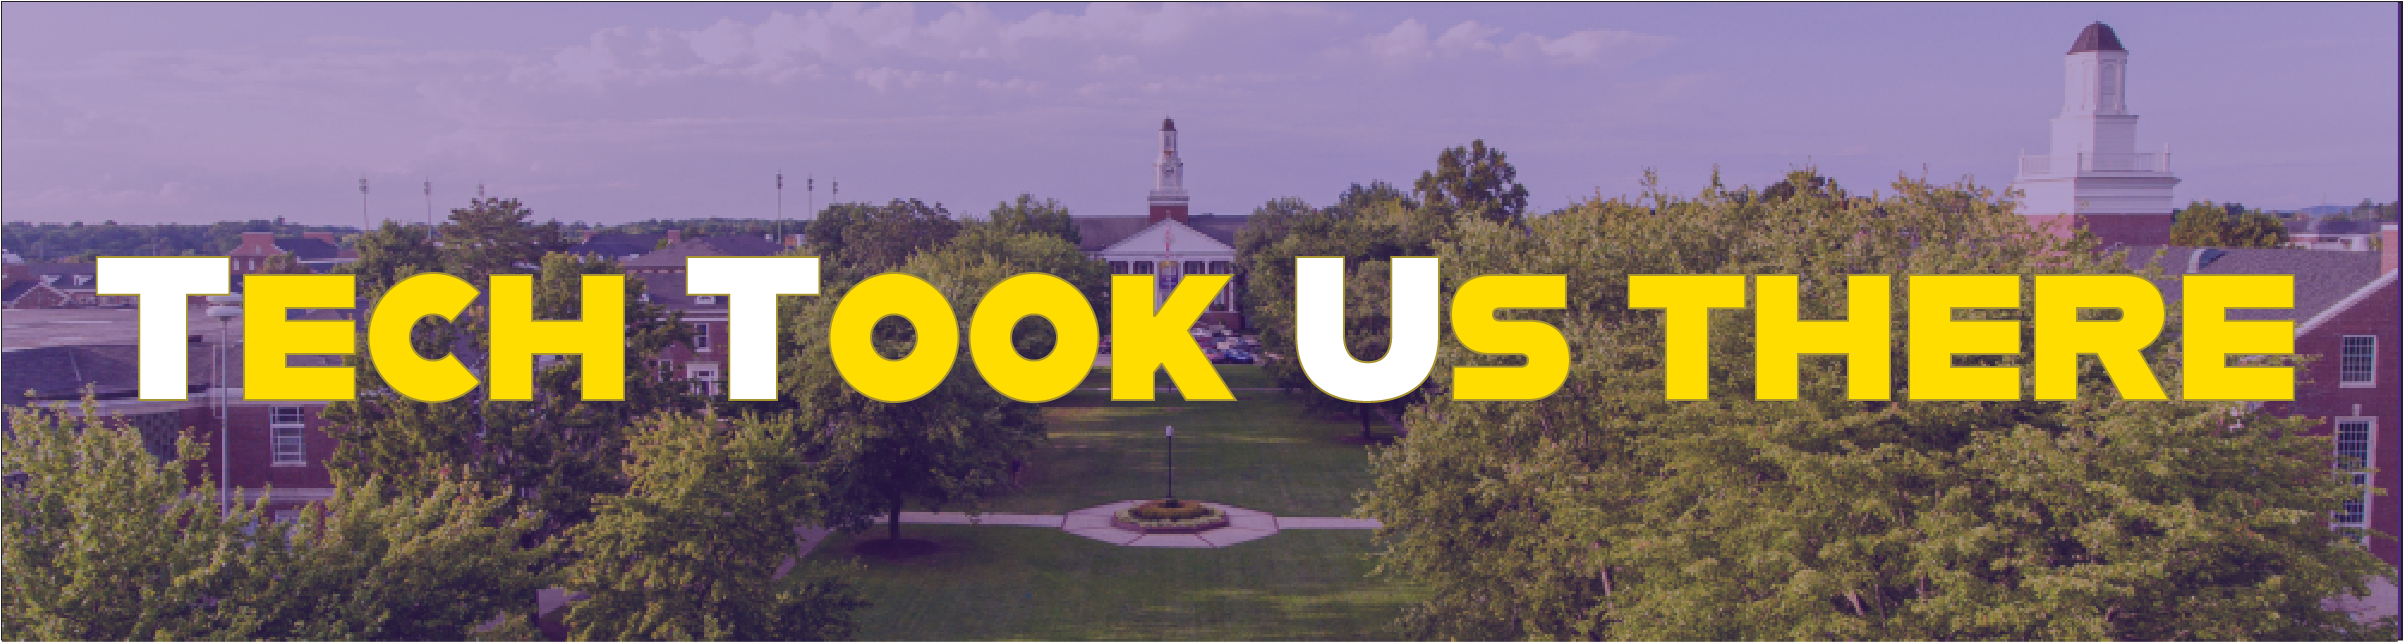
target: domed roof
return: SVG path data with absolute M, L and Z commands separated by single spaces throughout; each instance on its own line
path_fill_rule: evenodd
M 2078 36 L 2069 54 L 2093 51 L 2126 51 L 2111 27 L 2099 21 L 2086 27 Z

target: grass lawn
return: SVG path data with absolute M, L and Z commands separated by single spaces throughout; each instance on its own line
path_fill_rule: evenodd
M 1228 364 L 1214 364 L 1214 368 L 1228 387 L 1232 389 L 1253 388 L 1274 388 L 1279 386 L 1266 374 L 1264 367 L 1256 365 Z M 1092 369 L 1078 387 L 1083 388 L 1110 388 L 1112 370 L 1106 366 Z M 1155 387 L 1164 387 L 1172 385 L 1164 370 L 1155 372 Z M 1238 399 L 1248 399 L 1249 395 L 1237 394 Z
M 872 606 L 861 613 L 860 639 L 1377 639 L 1397 635 L 1385 627 L 1420 596 L 1413 587 L 1383 578 L 1370 578 L 1372 538 L 1370 531 L 1295 530 L 1222 549 L 1122 548 L 1049 528 L 905 525 L 902 536 L 938 542 L 941 551 L 900 561 L 861 557 L 860 587 Z M 853 539 L 837 533 L 812 553 L 813 559 L 841 560 L 851 556 Z
M 856 557 L 853 537 L 837 533 L 814 549 L 812 559 L 859 559 L 861 591 L 875 604 L 861 613 L 861 639 L 1354 639 L 1395 637 L 1388 627 L 1423 589 L 1386 578 L 1370 578 L 1373 532 L 1361 530 L 1292 530 L 1222 549 L 1122 548 L 1047 527 L 903 525 L 902 537 L 936 542 L 937 552 L 912 558 Z M 1167 457 L 1161 426 L 1176 425 L 1177 495 L 1293 516 L 1348 516 L 1358 504 L 1354 494 L 1370 485 L 1367 447 L 1345 441 L 1358 433 L 1355 424 L 1305 419 L 1298 401 L 1282 393 L 1239 392 L 1237 402 L 1188 402 L 1171 391 L 1155 402 L 1111 402 L 1105 392 L 1079 392 L 1045 407 L 1051 440 L 1032 455 L 1022 487 L 986 501 L 987 512 L 1054 514 L 1126 499 L 1161 496 Z M 1257 367 L 1220 366 L 1234 388 Z
M 1050 440 L 1033 455 L 1021 489 L 987 500 L 987 512 L 1053 514 L 1128 499 L 1158 497 L 1164 493 L 1167 453 L 1162 426 L 1176 425 L 1176 489 L 1179 497 L 1231 504 L 1284 516 L 1348 516 L 1358 504 L 1354 494 L 1370 485 L 1367 448 L 1341 441 L 1358 433 L 1356 424 L 1303 419 L 1299 403 L 1282 393 L 1238 393 L 1236 402 L 1185 402 L 1171 392 L 1154 402 L 1111 402 L 1104 393 L 1078 393 L 1046 407 Z

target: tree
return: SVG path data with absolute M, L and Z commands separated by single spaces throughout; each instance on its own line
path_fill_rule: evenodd
M 1563 329 L 1575 355 L 1568 380 L 1556 395 L 1536 403 L 1465 402 L 1434 396 L 1410 413 L 1411 438 L 1373 458 L 1377 479 L 1360 512 L 1383 521 L 1381 571 L 1423 581 L 1431 591 L 1403 623 L 1413 635 L 1478 638 L 2309 638 L 2370 637 L 2396 624 L 2364 626 L 2322 607 L 2324 598 L 2367 594 L 2367 579 L 2395 574 L 2346 533 L 2326 528 L 2323 516 L 2351 492 L 2329 473 L 2328 440 L 2301 436 L 2305 421 L 2279 419 L 2230 403 L 2122 400 L 2092 362 L 2081 371 L 2081 401 L 1910 402 L 1908 372 L 1893 372 L 1893 401 L 1847 401 L 1842 360 L 1802 368 L 1802 401 L 1754 401 L 1751 310 L 1713 313 L 1709 341 L 1710 402 L 1665 401 L 1660 311 L 1628 309 L 1627 274 L 1794 274 L 1802 281 L 1802 318 L 1840 318 L 1847 296 L 1894 296 L 1894 311 L 1908 310 L 1907 274 L 2126 274 L 2124 257 L 2097 252 L 2092 241 L 2037 236 L 1975 184 L 1934 187 L 1904 179 L 1889 197 L 1842 201 L 1808 190 L 1790 199 L 1743 199 L 1717 188 L 1691 200 L 1650 193 L 1647 202 L 1596 201 L 1529 223 L 1530 230 L 1474 221 L 1441 250 L 1448 285 L 1486 274 L 1567 274 L 1569 309 L 1513 312 Z M 2177 390 L 2175 316 L 2147 356 L 2167 389 Z M 1447 342 L 1441 365 L 1501 365 L 1506 357 L 1470 354 Z M 1894 291 L 1849 292 L 1845 275 L 1890 274 Z M 1902 314 L 1892 320 L 1893 364 L 1908 364 Z M 1980 311 L 1977 318 L 2028 319 L 2023 309 Z M 2016 356 L 1985 358 L 1984 365 L 2025 364 Z
M 1453 233 L 1453 219 L 1443 207 L 1419 206 L 1390 185 L 1378 181 L 1367 188 L 1356 184 L 1338 196 L 1337 204 L 1321 212 L 1296 199 L 1277 199 L 1257 209 L 1254 224 L 1263 229 L 1238 234 L 1239 256 L 1244 257 L 1247 301 L 1253 322 L 1262 329 L 1263 350 L 1291 357 L 1296 354 L 1296 338 L 1290 335 L 1296 319 L 1295 257 L 1336 256 L 1346 257 L 1344 297 L 1345 343 L 1354 358 L 1366 361 L 1382 358 L 1391 345 L 1391 259 L 1396 256 L 1431 256 L 1437 244 Z M 1307 412 L 1348 414 L 1359 422 L 1363 442 L 1375 439 L 1374 427 L 1381 416 L 1397 415 L 1419 400 L 1420 391 L 1379 403 L 1354 403 L 1322 393 L 1310 380 L 1296 358 L 1268 361 L 1266 372 L 1291 392 L 1302 393 Z
M 2257 211 L 2246 211 L 2236 205 L 2224 207 L 2205 201 L 2192 203 L 2189 207 L 2175 214 L 2170 236 L 2170 245 L 2253 248 L 2271 248 L 2286 247 L 2289 237 L 2284 223 L 2274 216 Z
M 338 487 L 333 498 L 306 512 L 298 523 L 262 522 L 267 496 L 220 511 L 206 479 L 192 485 L 184 472 L 203 458 L 203 449 L 187 434 L 177 441 L 175 457 L 164 463 L 144 449 L 138 432 L 98 415 L 88 400 L 81 411 L 11 409 L 0 465 L 11 477 L 0 513 L 8 535 L 0 544 L 9 576 L 0 623 L 18 636 L 61 639 L 198 638 L 305 639 L 366 638 L 460 639 L 512 608 L 532 608 L 530 594 L 543 583 L 533 564 L 549 549 L 516 547 L 517 538 L 540 522 L 537 516 L 504 519 L 501 498 L 480 496 L 471 486 L 445 480 L 430 495 L 393 498 L 378 487 Z
M 887 517 L 889 539 L 900 539 L 899 512 L 912 500 L 938 505 L 972 500 L 1003 484 L 1025 454 L 1045 436 L 1039 405 L 1011 400 L 986 383 L 971 362 L 965 339 L 947 376 L 932 392 L 912 401 L 890 404 L 865 397 L 846 384 L 833 365 L 826 329 L 839 298 L 853 283 L 822 288 L 824 295 L 803 303 L 781 331 L 785 396 L 799 402 L 792 414 L 799 425 L 809 427 L 808 448 L 829 481 L 828 510 L 830 524 L 850 531 L 864 530 L 875 516 Z M 1108 270 L 1060 238 L 1044 234 L 1012 233 L 992 224 L 972 224 L 948 245 L 914 255 L 897 271 L 926 279 L 951 303 L 964 338 L 976 304 L 994 284 L 1022 272 L 1053 274 L 1079 287 L 1097 305 Z M 889 320 L 873 336 L 879 353 L 893 359 L 907 354 L 917 345 L 915 328 Z M 1048 354 L 1054 338 L 1049 324 L 1022 321 L 1012 335 L 1022 355 Z M 856 275 L 858 268 L 840 267 L 833 271 Z
M 1501 150 L 1488 147 L 1480 138 L 1469 146 L 1446 149 L 1439 155 L 1437 168 L 1423 173 L 1414 184 L 1414 191 L 1426 205 L 1438 207 L 1460 215 L 1499 221 L 1515 221 L 1523 215 L 1527 207 L 1528 189 L 1516 182 L 1516 168 L 1509 163 Z
M 1816 168 L 1805 168 L 1790 172 L 1786 177 L 1764 189 L 1760 193 L 1760 197 L 1767 200 L 1780 201 L 1790 200 L 1804 193 L 1814 194 L 1840 204 L 1847 202 L 1850 197 L 1834 180 L 1819 174 Z
M 796 448 L 793 424 L 746 417 L 727 423 L 704 417 L 664 415 L 645 420 L 631 439 L 628 493 L 598 498 L 597 516 L 574 531 L 577 562 L 567 570 L 567 588 L 591 597 L 572 606 L 566 616 L 580 639 L 846 639 L 855 631 L 853 612 L 864 606 L 841 571 L 805 563 L 780 576 L 779 565 L 795 563 L 797 528 L 820 520 L 825 486 Z
M 827 280 L 851 282 L 897 268 L 918 252 L 942 245 L 960 232 L 962 224 L 939 206 L 931 206 L 914 199 L 895 199 L 886 205 L 846 204 L 830 205 L 811 226 L 804 254 L 821 257 L 823 274 Z
M 655 374 L 648 367 L 666 347 L 690 338 L 680 318 L 642 300 L 643 281 L 628 278 L 623 295 L 627 340 L 624 401 L 585 400 L 579 390 L 582 358 L 570 357 L 535 371 L 532 401 L 494 401 L 478 390 L 445 402 L 417 401 L 393 392 L 370 362 L 355 361 L 358 398 L 329 404 L 323 413 L 340 443 L 327 464 L 337 478 L 355 484 L 379 475 L 397 492 L 420 495 L 431 481 L 454 475 L 506 491 L 517 511 L 545 515 L 545 523 L 529 535 L 529 544 L 549 538 L 590 517 L 593 496 L 622 492 L 625 483 L 619 469 L 624 447 L 624 426 L 653 413 L 693 410 L 702 402 L 685 387 Z M 512 200 L 494 198 L 457 211 L 439 231 L 443 243 L 435 247 L 420 234 L 390 224 L 362 239 L 362 258 L 345 270 L 360 275 L 359 292 L 372 301 L 399 281 L 417 273 L 440 272 L 460 276 L 488 293 L 491 275 L 534 272 L 533 307 L 536 318 L 559 319 L 579 316 L 583 274 L 624 274 L 614 262 L 543 251 L 558 244 L 556 225 L 532 226 L 524 221 L 530 212 Z M 413 342 L 421 354 L 453 354 L 478 375 L 489 372 L 489 308 L 480 300 L 450 323 L 420 320 Z M 368 324 L 362 323 L 358 343 L 364 354 Z
M 1006 201 L 999 204 L 990 212 L 988 219 L 1000 229 L 1015 233 L 1022 232 L 1046 234 L 1058 237 L 1073 245 L 1081 244 L 1082 238 L 1068 209 L 1053 199 L 1035 200 L 1031 194 L 1021 194 L 1013 201 Z

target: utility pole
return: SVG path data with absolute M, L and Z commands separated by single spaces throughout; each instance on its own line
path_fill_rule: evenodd
M 424 184 L 424 192 L 426 200 L 427 226 L 428 224 L 427 237 L 430 242 L 434 237 L 434 232 L 433 205 L 431 197 L 431 183 L 429 177 Z
M 369 219 L 367 198 L 369 193 L 369 186 L 368 179 L 362 175 L 360 182 L 359 189 L 362 196 L 362 221 L 361 234 L 363 235 L 369 231 L 368 219 Z
M 773 241 L 782 247 L 784 237 L 781 230 L 782 220 L 782 200 L 783 178 L 780 170 L 776 175 L 777 210 Z

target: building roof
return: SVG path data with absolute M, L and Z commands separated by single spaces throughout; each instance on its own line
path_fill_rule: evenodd
M 8 283 L 4 290 L 0 290 L 0 302 L 14 302 L 26 293 L 35 289 L 48 287 L 37 281 L 27 280 Z
M 659 249 L 659 240 L 666 238 L 665 234 L 595 233 L 590 239 L 566 249 L 565 253 L 598 256 L 615 260 L 645 254 Z
M 22 269 L 30 274 L 38 276 L 90 275 L 96 275 L 97 264 L 92 263 L 44 262 L 22 263 Z
M 1172 118 L 1164 118 L 1162 129 L 1162 131 L 1176 131 L 1174 125 Z
M 2317 219 L 2304 221 L 2290 219 L 2285 223 L 2289 234 L 2356 234 L 2375 235 L 2380 232 L 2382 221 Z
M 1072 217 L 1072 223 L 1077 227 L 1080 237 L 1080 251 L 1099 252 L 1150 227 L 1152 221 L 1146 216 L 1090 216 L 1086 217 Z M 1189 216 L 1185 223 L 1194 230 L 1231 247 L 1235 245 L 1236 235 L 1249 220 L 1249 215 L 1226 216 L 1211 214 Z
M 658 305 L 671 311 L 683 311 L 689 315 L 703 311 L 723 313 L 728 309 L 728 297 L 711 297 L 708 304 L 702 303 L 700 297 L 688 295 L 685 290 L 687 275 L 678 273 L 634 273 L 627 276 L 642 281 L 645 285 L 644 295 L 648 297 L 647 302 Z
M 687 258 L 695 256 L 770 256 L 779 253 L 783 249 L 772 241 L 748 236 L 716 236 L 681 241 L 623 262 L 621 267 L 661 267 L 684 268 Z
M 339 258 L 340 248 L 320 239 L 304 237 L 281 237 L 274 239 L 275 246 L 303 260 L 323 260 Z
M 2073 54 L 2091 51 L 2126 51 L 2111 27 L 2099 21 L 2085 27 L 2079 35 L 2068 53 Z
M 8 349 L 0 354 L 0 404 L 25 405 L 29 390 L 35 402 L 78 400 L 89 389 L 99 399 L 138 397 L 139 375 L 139 347 L 135 345 L 80 345 Z M 188 391 L 205 390 L 215 376 L 216 363 L 212 344 L 190 344 L 186 360 Z M 227 359 L 228 380 L 238 381 L 241 359 L 235 354 Z
M 2372 252 L 2341 252 L 2301 249 L 2233 249 L 2166 246 L 2138 246 L 2129 248 L 2128 259 L 2131 268 L 2141 270 L 2150 265 L 2161 266 L 2163 278 L 2155 282 L 2167 303 L 2182 299 L 2180 276 L 2188 274 L 2294 274 L 2294 305 L 2291 309 L 2231 310 L 2227 318 L 2234 320 L 2291 320 L 2301 322 L 2323 313 L 2381 276 L 2381 257 Z M 2157 262 L 2156 252 L 2168 250 Z

